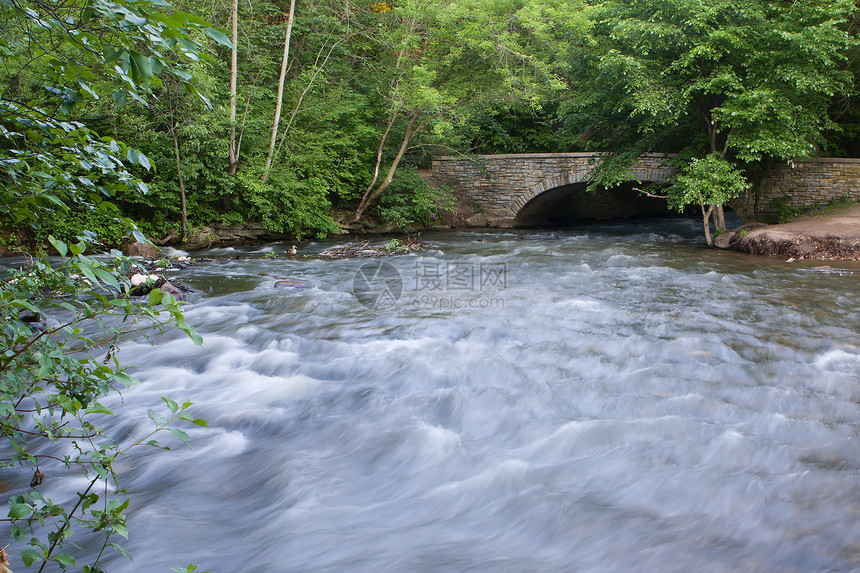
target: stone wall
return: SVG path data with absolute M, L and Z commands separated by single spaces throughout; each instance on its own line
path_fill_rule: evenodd
M 600 156 L 592 153 L 562 153 L 558 154 L 529 154 L 487 155 L 472 157 L 438 157 L 433 160 L 431 169 L 422 173 L 433 186 L 447 185 L 455 189 L 486 216 L 490 226 L 507 226 L 534 223 L 536 198 L 548 192 L 561 196 L 560 189 L 577 190 L 587 183 L 590 171 Z M 780 208 L 804 209 L 815 208 L 846 196 L 860 202 L 860 159 L 821 158 L 776 165 L 769 169 L 751 194 L 733 201 L 730 205 L 744 222 L 774 218 Z M 630 179 L 646 182 L 666 182 L 672 179 L 674 171 L 665 164 L 671 156 L 664 154 L 648 154 L 643 156 L 630 172 Z M 617 199 L 593 197 L 594 204 L 617 204 Z M 591 208 L 585 217 L 602 218 Z M 608 217 L 619 212 L 614 207 Z
M 588 182 L 590 172 L 599 156 L 592 153 L 562 153 L 558 154 L 531 154 L 485 155 L 471 158 L 439 157 L 434 159 L 430 170 L 423 174 L 433 186 L 447 185 L 457 190 L 461 195 L 466 197 L 486 215 L 491 226 L 510 226 L 514 224 L 519 213 L 532 199 L 551 189 Z M 670 179 L 674 171 L 664 164 L 670 156 L 663 154 L 650 154 L 642 157 L 630 174 L 631 179 L 653 182 L 664 182 Z
M 860 159 L 846 158 L 820 158 L 779 164 L 770 168 L 761 180 L 754 193 L 732 203 L 733 208 L 744 221 L 755 220 L 765 221 L 777 217 L 780 208 L 786 208 L 804 210 L 823 206 L 832 201 L 847 197 L 856 202 L 860 200 Z

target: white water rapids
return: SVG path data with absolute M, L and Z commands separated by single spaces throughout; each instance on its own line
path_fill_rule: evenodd
M 831 262 L 832 269 L 704 249 L 696 221 L 672 220 L 559 231 L 556 238 L 525 232 L 425 234 L 426 251 L 387 259 L 402 278 L 402 293 L 393 307 L 371 310 L 353 295 L 356 273 L 367 261 L 284 257 L 289 244 L 269 246 L 281 255 L 277 260 L 263 259 L 261 247 L 240 250 L 258 257 L 198 264 L 174 276 L 200 292 L 185 313 L 206 341 L 201 348 L 177 333 L 123 344 L 119 356 L 143 383 L 126 392 L 111 433 L 141 435 L 151 426 L 145 411 L 160 407 L 162 395 L 194 401 L 193 413 L 208 420 L 210 428 L 187 428 L 193 448 L 139 451 L 122 471 L 131 499 L 129 525 L 132 562 L 115 553 L 102 564 L 110 572 L 163 571 L 192 562 L 210 572 L 359 572 L 846 571 L 860 569 L 860 265 Z M 275 289 L 276 278 L 305 281 L 310 289 Z M 46 481 L 48 495 L 78 484 L 69 479 Z M 300 253 L 313 253 L 333 243 L 299 244 Z

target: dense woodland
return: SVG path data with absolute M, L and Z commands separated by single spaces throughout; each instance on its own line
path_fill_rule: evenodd
M 415 170 L 433 154 L 551 151 L 612 151 L 595 181 L 608 186 L 623 178 L 629 161 L 644 151 L 678 152 L 685 172 L 668 194 L 671 206 L 698 205 L 720 225 L 721 204 L 754 184 L 753 172 L 763 163 L 817 155 L 858 156 L 856 3 L 848 0 L 765 1 L 761 0 L 467 0 L 227 1 L 166 3 L 140 0 L 3 0 L 0 39 L 0 159 L 3 163 L 0 209 L 6 240 L 28 238 L 43 242 L 51 234 L 70 241 L 87 229 L 106 245 L 117 245 L 133 220 L 149 237 L 183 239 L 192 225 L 257 223 L 274 232 L 322 236 L 362 217 L 384 224 L 426 223 L 453 203 L 449 192 L 427 188 Z M 110 164 L 67 161 L 70 148 L 87 155 L 91 140 L 107 146 Z M 43 133 L 61 123 L 71 142 Z

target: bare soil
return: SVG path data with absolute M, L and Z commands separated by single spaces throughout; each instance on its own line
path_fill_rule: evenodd
M 759 255 L 785 256 L 797 259 L 844 260 L 860 260 L 860 204 L 845 208 L 834 208 L 816 213 L 808 214 L 792 222 L 775 225 L 759 225 L 745 226 L 719 237 L 719 246 Z

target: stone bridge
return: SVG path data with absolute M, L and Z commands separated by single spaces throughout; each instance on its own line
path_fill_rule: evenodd
M 667 213 L 666 201 L 644 196 L 634 188 L 643 184 L 671 182 L 676 171 L 666 164 L 672 154 L 647 154 L 642 156 L 629 172 L 630 183 L 592 194 L 586 192 L 591 172 L 601 155 L 593 153 L 533 154 L 485 155 L 473 157 L 438 157 L 433 159 L 431 168 L 421 173 L 434 186 L 448 185 L 482 214 L 483 226 L 505 227 L 561 224 L 584 219 L 602 219 L 661 214 Z M 860 202 L 860 159 L 821 158 L 779 164 L 751 178 L 756 181 L 755 190 L 748 196 L 739 198 L 730 205 L 744 221 L 764 220 L 785 208 L 803 209 L 819 206 L 846 196 Z

